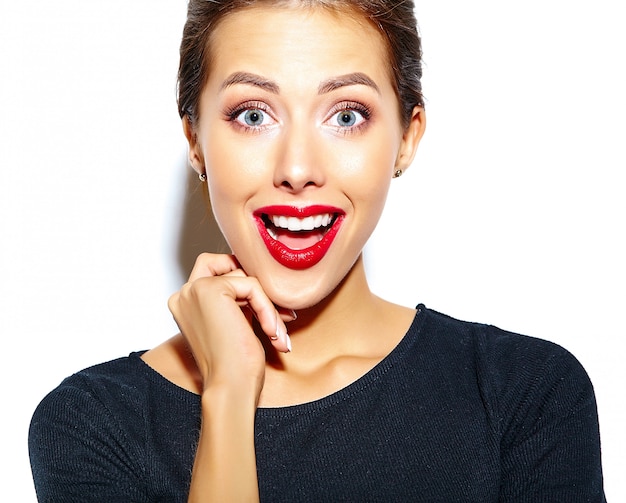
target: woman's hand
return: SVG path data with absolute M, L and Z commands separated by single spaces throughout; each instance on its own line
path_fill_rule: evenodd
M 258 396 L 262 387 L 265 368 L 265 353 L 262 345 L 252 329 L 252 316 L 256 317 L 262 330 L 277 350 L 284 352 L 290 351 L 290 343 L 285 324 L 279 312 L 264 292 L 256 279 L 246 275 L 233 255 L 205 254 L 198 257 L 187 283 L 176 293 L 170 297 L 168 305 L 192 352 L 203 381 L 204 389 L 216 386 L 253 387 Z M 282 315 L 288 320 L 290 315 Z
M 202 254 L 198 258 L 187 283 L 169 299 L 168 305 L 193 355 L 202 378 L 202 422 L 190 487 L 189 502 L 224 501 L 258 501 L 258 489 L 254 440 L 254 418 L 265 375 L 265 353 L 262 343 L 252 329 L 252 316 L 256 317 L 262 330 L 277 350 L 285 352 L 290 351 L 290 344 L 283 319 L 256 279 L 246 276 L 234 256 Z

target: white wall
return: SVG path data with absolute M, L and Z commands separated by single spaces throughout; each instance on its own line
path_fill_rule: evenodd
M 624 196 L 626 83 L 622 51 L 626 44 L 618 1 L 531 1 L 514 4 L 487 0 L 446 2 L 423 0 L 416 6 L 424 41 L 428 130 L 414 165 L 404 177 L 393 181 L 389 205 L 366 254 L 374 290 L 409 306 L 420 302 L 460 318 L 485 322 L 559 342 L 583 362 L 595 384 L 600 414 L 607 496 L 612 501 L 626 501 L 624 367 L 621 356 L 626 329 L 623 319 L 625 292 Z M 28 421 L 37 402 L 65 376 L 82 367 L 155 345 L 175 332 L 165 301 L 182 281 L 192 255 L 204 247 L 215 247 L 197 195 L 187 196 L 186 150 L 175 107 L 175 78 L 178 46 L 186 2 L 144 0 L 28 2 L 0 0 L 0 332 L 3 342 L 1 374 L 3 405 L 1 437 L 3 494 L 20 494 L 19 501 L 34 501 L 26 448 Z

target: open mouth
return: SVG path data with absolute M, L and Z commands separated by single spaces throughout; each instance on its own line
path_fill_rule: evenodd
M 343 221 L 344 212 L 337 208 L 319 205 L 300 208 L 285 206 L 275 206 L 258 209 L 254 214 L 259 232 L 272 257 L 284 266 L 294 269 L 304 269 L 316 264 L 323 258 L 330 247 Z
M 292 250 L 304 250 L 320 242 L 338 218 L 338 214 L 325 213 L 301 218 L 291 216 L 262 214 L 261 218 L 270 236 Z

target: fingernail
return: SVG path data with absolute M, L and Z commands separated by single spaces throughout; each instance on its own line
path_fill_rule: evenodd
M 278 310 L 282 318 L 287 322 L 294 321 L 298 318 L 297 313 L 292 309 L 282 308 L 278 308 Z
M 275 335 L 274 335 L 269 338 L 273 341 L 275 341 L 279 339 L 281 334 L 280 329 L 280 325 L 277 317 L 276 326 L 276 330 Z
M 276 333 L 275 338 L 271 337 L 272 340 L 277 340 L 284 336 L 286 347 L 287 345 L 288 352 L 291 352 L 291 341 L 289 336 L 286 330 L 286 328 L 282 322 L 279 317 L 277 312 L 276 323 Z
M 282 328 L 282 324 L 277 322 L 276 334 L 276 338 L 272 337 L 272 340 L 277 340 L 281 338 L 281 336 L 283 336 L 289 353 L 290 351 L 291 353 L 291 341 L 289 336 L 287 332 Z
M 285 332 L 286 341 L 288 352 L 291 352 L 292 350 L 291 340 L 289 335 L 286 333 Z

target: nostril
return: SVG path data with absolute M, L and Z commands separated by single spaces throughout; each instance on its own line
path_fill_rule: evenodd
M 289 181 L 285 180 L 281 182 L 281 187 L 288 188 L 286 189 L 294 190 L 294 185 L 292 185 Z M 308 181 L 302 185 L 302 189 L 303 188 L 311 186 L 315 186 L 317 185 L 315 181 Z

